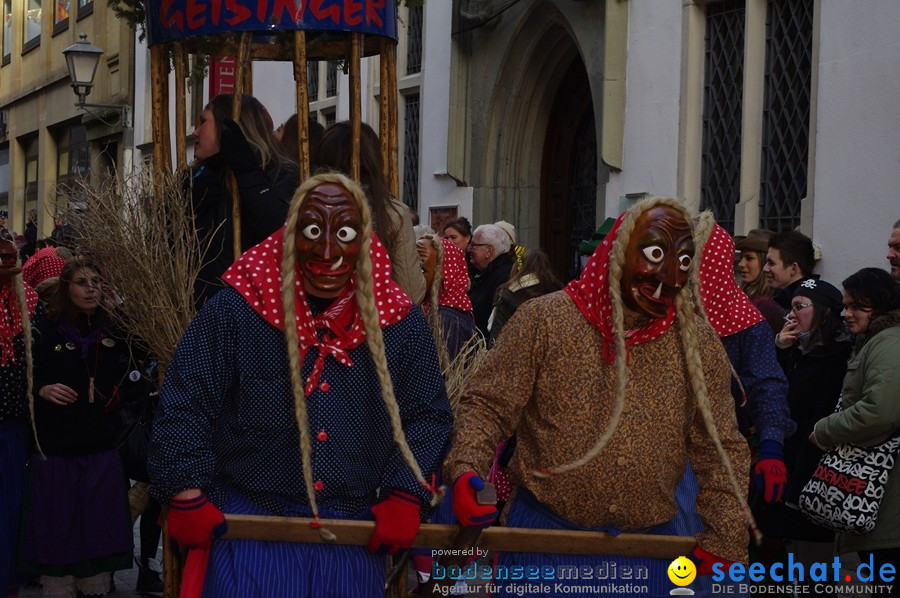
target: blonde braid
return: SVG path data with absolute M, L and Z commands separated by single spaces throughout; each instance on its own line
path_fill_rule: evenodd
M 13 279 L 13 287 L 20 314 L 24 345 L 24 353 L 26 364 L 26 393 L 28 400 L 30 422 L 37 452 L 42 458 L 46 458 L 40 444 L 36 428 L 35 408 L 33 391 L 34 379 L 34 367 L 32 347 L 32 329 L 23 280 L 21 274 L 17 274 Z M 17 266 L 21 265 L 17 259 Z
M 676 298 L 676 304 L 681 331 L 682 345 L 692 391 L 706 428 L 729 478 L 733 493 L 757 542 L 762 538 L 746 500 L 745 493 L 737 479 L 730 459 L 723 446 L 715 424 L 709 400 L 696 331 L 695 304 L 700 301 L 692 301 L 692 294 L 679 294 Z M 692 278 L 696 277 L 696 273 L 692 273 Z
M 699 273 L 705 253 L 706 246 L 711 235 L 715 224 L 715 219 L 712 211 L 706 210 L 699 215 L 697 224 L 694 235 L 695 242 L 696 266 L 695 270 L 698 274 L 697 289 L 699 289 Z M 737 383 L 743 397 L 741 406 L 746 405 L 747 399 L 746 391 L 738 373 L 734 366 L 729 358 L 729 366 L 733 380 Z M 696 312 L 699 314 L 704 322 L 710 323 L 703 304 L 702 297 L 698 292 L 696 295 L 698 299 L 695 303 Z
M 311 526 L 317 528 L 324 541 L 336 541 L 336 536 L 326 528 L 321 526 L 313 484 L 312 452 L 307 409 L 297 328 L 296 305 L 295 300 L 296 272 L 295 267 L 296 251 L 295 247 L 297 223 L 299 219 L 299 210 L 310 190 L 325 182 L 341 182 L 333 180 L 333 175 L 322 174 L 308 179 L 297 189 L 289 209 L 283 235 L 282 279 L 281 290 L 283 310 L 285 338 L 294 404 L 295 418 L 298 426 L 303 475 L 307 496 L 315 521 Z
M 544 479 L 557 474 L 565 473 L 578 469 L 593 460 L 607 445 L 620 423 L 625 404 L 625 397 L 628 378 L 627 357 L 627 348 L 625 344 L 624 325 L 624 313 L 621 295 L 621 289 L 618 282 L 621 278 L 626 249 L 636 221 L 643 210 L 634 209 L 627 214 L 621 223 L 610 251 L 609 264 L 608 285 L 612 311 L 613 332 L 616 352 L 614 365 L 616 374 L 616 395 L 612 414 L 605 431 L 591 448 L 579 458 L 566 464 L 546 469 L 532 470 L 534 476 Z
M 436 261 L 432 284 L 429 295 L 429 310 L 425 317 L 433 335 L 441 372 L 446 377 L 450 367 L 450 361 L 443 333 L 442 318 L 439 312 L 439 291 L 443 282 L 443 246 L 439 238 L 429 233 L 419 238 L 428 239 L 436 252 Z
M 386 358 L 383 334 L 379 324 L 379 313 L 375 306 L 373 283 L 372 266 L 368 251 L 368 240 L 370 235 L 366 235 L 366 239 L 357 264 L 357 285 L 356 298 L 365 329 L 367 342 L 381 386 L 383 400 L 390 418 L 394 439 L 404 459 L 419 483 L 432 491 L 432 506 L 437 505 L 444 492 L 433 488 L 427 483 L 415 458 L 406 440 L 402 425 L 399 407 L 395 396 Z M 371 230 L 371 217 L 365 197 L 360 193 L 361 210 L 363 217 L 364 230 Z

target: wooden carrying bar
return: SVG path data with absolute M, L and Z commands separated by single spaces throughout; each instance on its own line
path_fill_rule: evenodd
M 622 534 L 615 536 L 602 532 L 490 527 L 482 532 L 476 545 L 481 549 L 505 552 L 531 552 L 561 554 L 638 556 L 671 560 L 691 553 L 697 544 L 694 537 L 639 534 Z M 318 531 L 309 527 L 310 520 L 300 518 L 240 515 L 227 515 L 228 531 L 224 537 L 228 539 L 249 539 L 265 541 L 324 543 Z M 340 520 L 323 520 L 322 524 L 337 536 L 336 544 L 367 546 L 374 527 L 374 521 Z M 455 525 L 422 524 L 412 547 L 449 550 L 460 528 Z

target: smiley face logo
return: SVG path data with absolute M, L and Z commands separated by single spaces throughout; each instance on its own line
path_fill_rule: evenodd
M 681 555 L 671 563 L 667 570 L 670 581 L 677 586 L 686 586 L 692 583 L 696 576 L 696 566 L 691 560 Z

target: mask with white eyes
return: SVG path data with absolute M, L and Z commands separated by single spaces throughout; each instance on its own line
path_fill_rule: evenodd
M 626 308 L 641 315 L 654 319 L 664 318 L 669 308 L 674 305 L 675 295 L 687 284 L 693 264 L 694 248 L 691 227 L 679 211 L 671 207 L 662 205 L 646 210 L 636 221 L 626 249 L 621 282 L 621 295 Z
M 309 295 L 325 298 L 336 298 L 343 292 L 355 270 L 362 243 L 362 218 L 360 210 L 353 196 L 341 185 L 328 183 L 317 186 L 309 192 L 300 208 L 296 236 L 297 259 L 303 279 L 304 289 Z

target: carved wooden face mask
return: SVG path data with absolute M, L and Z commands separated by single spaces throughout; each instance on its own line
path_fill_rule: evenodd
M 339 296 L 347 286 L 355 270 L 361 248 L 362 218 L 360 210 L 353 197 L 342 185 L 327 183 L 311 189 L 299 211 L 296 240 L 296 248 L 305 290 L 309 295 L 325 298 L 333 298 Z
M 675 297 L 681 288 L 687 284 L 694 253 L 694 246 L 690 225 L 676 209 L 668 206 L 657 206 L 646 211 L 637 219 L 626 249 L 621 282 L 621 293 L 625 306 L 635 312 L 653 319 L 664 318 L 669 307 L 674 305 Z

